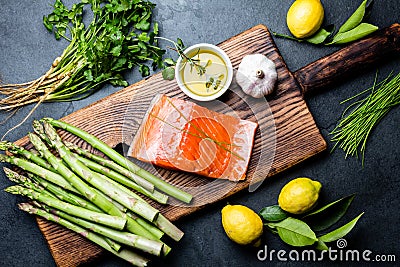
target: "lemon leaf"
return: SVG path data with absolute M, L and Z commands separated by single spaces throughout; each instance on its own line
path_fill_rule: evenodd
M 326 242 L 324 242 L 319 239 L 318 240 L 315 247 L 317 250 L 322 250 L 320 251 L 325 250 L 329 250 L 328 246 L 324 243 Z
M 346 235 L 353 229 L 357 222 L 361 217 L 364 213 L 361 213 L 361 214 L 348 223 L 337 229 L 324 235 L 319 237 L 319 241 L 320 240 L 324 242 L 330 242 L 335 241 L 339 239 L 344 237 Z
M 330 203 L 324 206 L 317 210 L 306 215 L 302 219 L 315 231 L 322 231 L 329 228 L 340 220 L 344 215 L 347 211 L 355 196 L 353 193 L 352 195 L 345 197 Z
M 312 230 L 306 223 L 300 220 L 290 217 L 289 217 L 284 220 L 280 222 L 276 223 L 269 223 L 268 226 L 276 228 L 281 239 L 286 243 L 293 246 L 305 246 L 314 244 L 318 240 L 315 233 Z
M 320 30 L 315 33 L 315 34 L 310 37 L 304 40 L 306 41 L 313 44 L 320 44 L 324 42 L 331 34 L 333 32 L 330 32 L 326 30 L 323 28 L 320 29 Z
M 288 216 L 288 215 L 285 211 L 281 209 L 279 205 L 272 205 L 274 206 L 269 206 L 262 209 L 261 210 L 259 213 L 259 214 L 264 220 L 272 222 L 282 221 L 282 220 L 287 218 Z
M 364 0 L 361 4 L 356 10 L 349 18 L 339 29 L 338 33 L 343 33 L 353 29 L 359 25 L 362 22 L 365 12 L 367 0 Z
M 333 41 L 327 44 L 342 44 L 351 42 L 362 38 L 378 30 L 378 27 L 371 24 L 365 23 L 361 23 L 361 24 L 353 29 L 342 33 L 338 33 L 334 36 Z

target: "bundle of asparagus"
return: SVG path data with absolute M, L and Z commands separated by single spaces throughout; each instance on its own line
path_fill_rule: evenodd
M 169 220 L 137 194 L 132 189 L 162 204 L 168 203 L 168 195 L 189 204 L 192 196 L 139 167 L 122 156 L 96 137 L 78 128 L 64 122 L 48 118 L 33 122 L 34 133 L 29 133 L 29 139 L 37 151 L 30 151 L 9 142 L 0 142 L 0 150 L 11 152 L 13 156 L 0 154 L 0 162 L 8 162 L 24 170 L 28 176 L 24 176 L 4 167 L 5 172 L 8 178 L 18 184 L 5 189 L 8 193 L 23 195 L 31 199 L 30 203 L 22 203 L 18 205 L 20 209 L 29 213 L 46 218 L 82 235 L 112 253 L 136 266 L 146 266 L 149 260 L 138 254 L 138 250 L 155 256 L 166 256 L 172 249 L 160 239 L 166 234 L 177 242 L 182 238 L 183 232 L 173 225 Z M 64 142 L 58 134 L 54 127 L 63 129 L 81 138 L 110 158 L 110 160 L 105 159 L 70 143 Z M 49 149 L 54 149 L 60 157 L 55 156 Z

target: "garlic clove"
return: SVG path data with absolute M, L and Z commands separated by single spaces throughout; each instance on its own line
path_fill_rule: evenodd
M 238 71 L 236 75 L 236 80 L 239 85 L 246 94 L 250 95 L 255 98 L 260 98 L 269 94 L 273 92 L 277 78 L 277 73 L 275 65 L 272 61 L 265 56 L 261 54 L 252 54 L 244 56 L 239 66 Z

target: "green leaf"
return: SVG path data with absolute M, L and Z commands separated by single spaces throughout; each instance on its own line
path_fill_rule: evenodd
M 112 68 L 112 70 L 118 70 L 118 69 L 123 67 L 127 61 L 127 59 L 125 58 L 119 58 Z
M 145 33 L 147 32 L 142 32 L 139 36 L 138 34 L 138 38 L 140 41 L 147 42 L 150 40 L 149 36 Z
M 356 40 L 360 39 L 372 33 L 378 29 L 378 27 L 367 23 L 362 23 L 350 31 L 347 31 L 343 33 L 339 33 L 335 35 L 331 43 L 328 44 L 342 44 L 352 42 Z
M 156 21 L 153 26 L 153 31 L 155 35 L 158 35 L 159 31 L 159 25 Z
M 123 11 L 127 11 L 130 7 L 131 3 L 130 5 L 130 1 L 125 0 L 121 0 L 121 6 L 123 10 Z
M 139 67 L 139 71 L 143 77 L 148 76 L 150 74 L 150 70 L 149 67 L 143 64 L 142 63 Z
M 164 58 L 164 63 L 168 64 L 166 65 L 171 65 L 172 66 L 176 64 L 176 62 L 171 58 L 166 58 L 165 60 Z
M 147 49 L 147 46 L 145 42 L 139 41 L 138 44 L 139 48 L 144 51 L 148 50 Z
M 179 38 L 177 38 L 177 42 L 176 42 L 180 49 L 181 47 L 182 51 L 184 49 L 184 45 L 182 40 Z
M 282 221 L 288 217 L 288 214 L 284 211 L 281 209 L 279 205 L 272 205 L 274 206 L 269 206 L 262 209 L 261 210 L 259 213 L 259 214 L 264 220 L 272 222 Z
M 110 82 L 113 86 L 121 86 L 125 87 L 129 85 L 128 84 L 122 76 L 123 75 L 117 74 L 116 74 Z
M 343 33 L 351 30 L 358 26 L 362 21 L 365 13 L 366 6 L 367 0 L 364 0 L 361 4 L 356 10 L 349 18 L 339 29 L 338 33 Z
M 93 81 L 92 71 L 89 69 L 87 70 L 85 70 L 84 73 L 85 78 L 89 81 Z
M 118 57 L 116 56 L 120 56 L 122 50 L 122 46 L 120 45 L 113 47 L 110 52 L 111 52 L 112 55 Z
M 312 36 L 304 40 L 307 41 L 309 43 L 316 44 L 320 44 L 324 42 L 331 34 L 333 32 L 330 32 L 322 28 L 318 31 Z
M 135 25 L 135 28 L 140 30 L 147 31 L 150 29 L 150 23 L 147 21 L 141 20 L 140 22 Z
M 320 44 L 324 43 L 333 32 L 334 30 L 334 25 L 330 25 L 325 28 L 327 29 L 322 28 L 309 38 L 301 39 L 288 35 L 275 32 L 272 32 L 274 36 L 291 40 L 301 42 L 306 42 L 317 45 Z
M 162 71 L 162 75 L 164 80 L 173 80 L 175 77 L 175 69 L 172 67 L 168 67 L 166 68 Z
M 319 239 L 318 240 L 316 244 L 316 247 L 314 247 L 318 250 L 322 250 L 320 251 L 324 250 L 328 250 L 329 249 L 327 245 L 324 243 L 326 242 L 324 242 Z
M 345 197 L 330 203 L 313 212 L 306 215 L 301 219 L 305 220 L 314 231 L 321 231 L 326 229 L 330 227 L 341 219 L 347 211 L 355 196 L 353 193 L 352 195 Z
M 51 24 L 48 18 L 49 17 L 43 16 L 43 23 L 46 28 L 49 32 L 52 32 L 53 28 L 53 24 Z
M 339 239 L 344 237 L 346 235 L 353 229 L 357 222 L 361 217 L 364 213 L 361 213 L 361 214 L 351 221 L 343 226 L 324 235 L 319 237 L 319 241 L 320 240 L 324 242 L 330 242 L 335 241 Z
M 305 246 L 314 244 L 318 240 L 315 234 L 308 225 L 304 222 L 300 220 L 290 217 L 289 217 L 278 223 L 268 223 L 267 225 L 271 227 L 275 227 L 276 228 L 281 239 L 286 243 L 293 246 Z

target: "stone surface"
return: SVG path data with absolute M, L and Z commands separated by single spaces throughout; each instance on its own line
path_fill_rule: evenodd
M 320 181 L 323 185 L 321 202 L 325 203 L 353 193 L 357 193 L 355 201 L 339 225 L 343 224 L 364 211 L 364 215 L 352 232 L 346 237 L 348 249 L 363 251 L 372 250 L 371 259 L 378 254 L 395 254 L 398 261 L 399 219 L 399 197 L 400 149 L 398 143 L 400 132 L 398 125 L 400 120 L 400 109 L 395 107 L 371 134 L 367 147 L 365 167 L 355 158 L 344 159 L 344 153 L 340 150 L 324 153 L 308 161 L 266 181 L 253 193 L 243 192 L 229 199 L 230 204 L 244 204 L 257 211 L 265 206 L 275 204 L 281 187 L 291 179 L 301 176 L 306 176 Z M 250 1 L 206 0 L 197 2 L 181 0 L 156 1 L 155 20 L 160 21 L 161 35 L 173 39 L 181 37 L 187 45 L 203 42 L 216 44 L 257 24 L 265 24 L 273 32 L 288 33 L 285 22 L 286 12 L 292 1 L 288 0 L 279 1 L 267 0 Z M 0 80 L 11 83 L 22 82 L 37 78 L 45 72 L 55 57 L 59 55 L 66 46 L 66 41 L 56 41 L 42 26 L 42 16 L 51 12 L 52 1 L 20 1 L 2 0 L 0 10 Z M 258 249 L 240 247 L 232 243 L 222 231 L 220 211 L 225 204 L 221 202 L 210 206 L 194 215 L 179 221 L 177 225 L 186 233 L 183 241 L 173 245 L 174 251 L 163 262 L 155 261 L 155 266 L 265 266 L 271 264 L 275 266 L 291 266 L 304 265 L 307 261 L 280 262 L 275 255 L 273 260 L 258 261 L 257 256 Z M 54 262 L 33 217 L 18 210 L 16 206 L 23 198 L 12 196 L 0 190 L 1 209 L 0 218 L 0 266 L 55 266 Z M 339 102 L 372 85 L 377 69 L 381 78 L 386 77 L 391 71 L 398 72 L 399 56 L 369 71 L 345 81 L 328 91 L 308 98 L 307 103 L 324 137 L 329 141 L 329 134 L 344 108 Z M 45 116 L 62 117 L 120 89 L 108 86 L 86 99 L 77 102 L 47 103 L 40 106 L 29 120 L 7 138 L 13 142 L 22 137 L 31 129 L 30 122 Z M 290 70 L 295 70 L 317 59 L 338 49 L 338 47 L 321 47 L 280 39 L 274 39 Z M 381 28 L 399 21 L 400 7 L 397 0 L 375 1 L 369 21 Z M 361 1 L 348 1 L 344 0 L 330 1 L 322 0 L 326 15 L 325 24 L 341 25 Z M 277 237 L 266 231 L 264 245 L 268 245 L 268 250 L 286 250 L 286 258 L 291 249 L 280 241 Z M 26 107 L 0 127 L 0 135 L 19 122 L 30 110 Z M 92 266 L 127 266 L 129 265 L 113 256 L 106 255 Z M 133 83 L 142 79 L 135 69 L 127 75 L 129 82 Z M 323 265 L 352 264 L 362 264 L 356 262 L 330 261 L 327 257 Z M 1 171 L 0 178 L 0 189 L 4 188 L 11 184 Z M 7 113 L 0 113 L 0 122 L 7 117 Z M 336 243 L 331 243 L 332 249 L 337 249 Z M 334 145 L 328 141 L 329 150 Z M 65 1 L 68 5 L 74 1 Z

